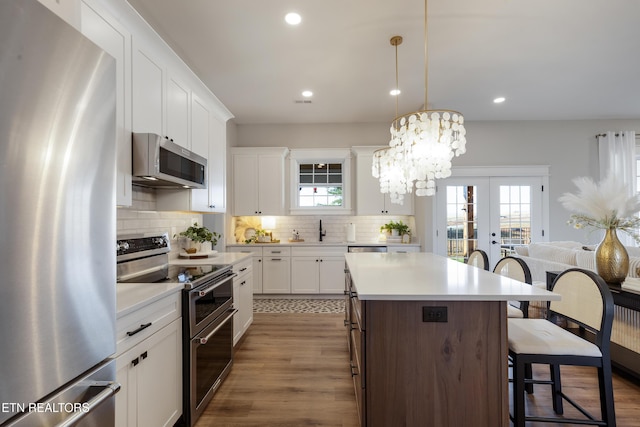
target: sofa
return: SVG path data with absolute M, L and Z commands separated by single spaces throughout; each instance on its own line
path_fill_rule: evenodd
M 577 242 L 565 241 L 534 243 L 527 246 L 516 247 L 514 256 L 523 259 L 530 269 L 534 286 L 542 287 L 546 286 L 546 271 L 563 271 L 567 269 L 576 267 L 595 271 L 595 246 L 588 246 Z M 615 365 L 640 379 L 640 312 L 637 308 L 637 303 L 619 305 L 615 303 L 614 308 L 614 319 L 611 338 L 612 346 L 612 361 Z M 640 297 L 640 248 L 634 247 L 626 247 L 629 255 L 629 272 L 625 281 L 622 285 L 622 289 L 632 293 L 630 297 L 636 302 Z M 539 308 L 545 307 L 545 302 L 541 307 L 533 301 L 530 306 Z M 632 296 L 637 293 L 637 297 Z
M 595 246 L 571 241 L 557 241 L 551 242 L 532 243 L 526 246 L 515 246 L 515 256 L 525 261 L 531 271 L 533 281 L 546 281 L 546 271 L 563 271 L 567 269 L 576 267 L 595 271 Z M 640 248 L 636 247 L 626 247 L 629 257 L 629 270 L 628 277 L 634 279 L 640 277 Z M 636 282 L 636 280 L 631 280 L 628 282 Z

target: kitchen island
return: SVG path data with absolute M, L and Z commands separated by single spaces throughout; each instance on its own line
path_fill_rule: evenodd
M 559 295 L 443 257 L 429 253 L 351 253 L 346 255 L 347 269 L 346 273 L 347 297 L 346 311 L 352 374 L 362 426 L 464 426 L 487 427 L 508 426 L 507 300 L 560 300 Z

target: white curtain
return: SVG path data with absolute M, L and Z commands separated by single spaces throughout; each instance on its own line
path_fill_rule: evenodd
M 598 136 L 599 163 L 601 179 L 605 178 L 610 172 L 615 174 L 619 180 L 623 182 L 627 185 L 629 192 L 629 196 L 636 194 L 636 140 L 634 131 L 630 131 L 616 132 L 610 131 Z M 618 236 L 623 244 L 631 246 L 635 246 L 635 241 L 625 233 L 619 233 Z

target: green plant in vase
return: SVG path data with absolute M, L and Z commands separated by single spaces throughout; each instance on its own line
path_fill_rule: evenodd
M 214 231 L 210 231 L 207 227 L 199 226 L 196 221 L 192 226 L 188 227 L 185 231 L 179 233 L 179 236 L 186 238 L 200 246 L 204 243 L 209 242 L 211 243 L 211 249 L 217 244 L 218 240 L 222 235 Z M 184 249 L 189 253 L 197 252 L 197 247 L 193 247 Z
M 408 225 L 403 223 L 401 220 L 396 222 L 392 220 L 380 227 L 380 231 L 392 236 L 402 236 L 412 233 Z

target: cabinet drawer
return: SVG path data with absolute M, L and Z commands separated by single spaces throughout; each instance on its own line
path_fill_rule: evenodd
M 274 248 L 268 247 L 264 247 L 263 250 L 263 256 L 265 257 L 290 256 L 291 254 L 291 248 L 289 247 L 280 247 Z
M 253 263 L 253 257 L 249 257 L 233 265 L 232 268 L 233 272 L 235 273 L 239 276 L 245 274 L 246 274 L 252 271 Z
M 117 329 L 116 336 L 116 354 L 119 355 L 136 345 L 173 321 L 181 317 L 181 300 L 182 292 L 176 292 L 141 308 L 116 320 Z
M 264 249 L 260 246 L 245 245 L 241 246 L 233 246 L 227 247 L 227 251 L 232 252 L 249 253 L 253 255 L 251 256 L 262 256 L 263 250 Z

